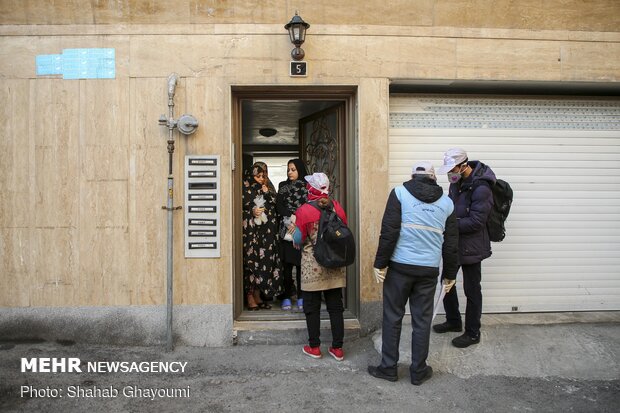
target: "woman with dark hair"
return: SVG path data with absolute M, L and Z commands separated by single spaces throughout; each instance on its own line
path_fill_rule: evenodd
M 270 305 L 261 300 L 261 291 L 266 297 L 274 296 L 281 293 L 282 281 L 280 260 L 278 250 L 278 238 L 279 221 L 276 211 L 276 193 L 269 181 L 264 163 L 258 162 L 252 166 L 243 183 L 243 253 L 244 275 L 244 291 L 246 295 L 248 310 L 271 309 Z
M 303 300 L 301 296 L 301 253 L 299 249 L 294 248 L 292 240 L 292 234 L 295 229 L 295 212 L 307 199 L 307 194 L 306 183 L 304 178 L 307 174 L 306 166 L 301 159 L 290 159 L 287 165 L 287 180 L 280 183 L 276 202 L 277 210 L 281 218 L 280 237 L 280 246 L 281 258 L 283 266 L 283 274 L 284 292 L 282 296 L 282 310 L 292 310 L 291 298 L 296 294 L 298 310 L 303 310 Z M 296 269 L 296 284 L 294 284 L 292 274 L 293 265 Z

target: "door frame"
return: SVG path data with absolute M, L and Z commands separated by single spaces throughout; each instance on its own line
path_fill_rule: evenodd
M 359 240 L 358 174 L 358 167 L 357 110 L 357 85 L 342 85 L 340 86 L 231 86 L 231 99 L 232 103 L 231 118 L 232 162 L 234 166 L 232 172 L 232 243 L 232 275 L 233 317 L 236 321 L 243 311 L 243 272 L 241 212 L 242 194 L 241 184 L 242 178 L 242 101 L 247 100 L 284 100 L 288 99 L 311 100 L 341 100 L 345 105 L 343 122 L 345 151 L 343 159 L 346 166 L 346 209 L 350 227 L 355 237 Z M 344 317 L 357 318 L 360 310 L 359 258 L 352 267 L 347 267 L 347 310 Z M 357 254 L 359 256 L 359 241 Z

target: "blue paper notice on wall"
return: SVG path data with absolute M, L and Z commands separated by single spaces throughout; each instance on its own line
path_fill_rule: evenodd
M 115 49 L 111 48 L 89 48 L 87 49 L 64 49 L 62 55 L 40 55 L 36 57 L 36 75 L 63 75 L 63 79 L 115 79 Z

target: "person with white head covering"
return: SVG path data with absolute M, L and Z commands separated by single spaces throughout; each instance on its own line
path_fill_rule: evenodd
M 346 267 L 336 268 L 327 268 L 318 264 L 314 256 L 314 245 L 316 244 L 318 227 L 321 214 L 320 209 L 332 208 L 341 220 L 346 224 L 348 219 L 339 202 L 329 197 L 330 183 L 326 174 L 320 172 L 305 176 L 306 186 L 308 193 L 308 202 L 298 208 L 295 213 L 296 219 L 296 227 L 293 238 L 295 245 L 302 246 L 301 269 L 301 285 L 303 300 L 303 310 L 305 314 L 309 338 L 308 344 L 303 347 L 303 353 L 313 358 L 322 358 L 320 337 L 320 313 L 322 296 L 324 296 L 327 309 L 330 319 L 332 338 L 332 343 L 327 352 L 338 361 L 344 360 L 343 344 L 344 338 L 344 307 L 342 295 L 342 290 L 346 285 Z
M 454 202 L 459 231 L 459 262 L 463 275 L 463 286 L 467 301 L 465 320 L 465 333 L 451 340 L 454 346 L 462 348 L 479 343 L 481 322 L 482 304 L 481 279 L 481 262 L 491 255 L 491 244 L 486 224 L 493 205 L 493 196 L 491 188 L 495 185 L 496 178 L 491 168 L 479 161 L 469 161 L 467 152 L 460 148 L 452 148 L 445 151 L 443 166 L 437 169 L 439 174 L 446 174 L 450 183 L 449 196 Z M 445 295 L 443 303 L 446 314 L 446 322 L 434 325 L 433 329 L 436 333 L 461 332 L 463 328 L 456 287 Z
M 383 281 L 383 314 L 381 363 L 377 366 L 369 366 L 368 371 L 372 376 L 390 381 L 396 381 L 402 321 L 407 300 L 410 304 L 412 323 L 412 340 L 410 373 L 411 383 L 418 386 L 432 376 L 432 368 L 425 363 L 428 355 L 433 308 L 433 303 L 440 263 L 443 259 L 442 277 L 444 281 L 444 289 L 448 290 L 453 286 L 457 271 L 458 230 L 453 204 L 436 182 L 435 170 L 431 162 L 423 161 L 413 164 L 411 180 L 393 189 L 389 196 L 383 217 L 379 242 L 374 265 L 375 278 L 378 283 Z

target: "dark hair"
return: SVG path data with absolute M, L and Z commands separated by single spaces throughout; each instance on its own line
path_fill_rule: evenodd
M 304 161 L 298 158 L 294 158 L 296 159 L 290 159 L 287 163 L 287 167 L 289 163 L 293 163 L 295 166 L 298 172 L 298 180 L 304 180 L 304 176 L 308 175 L 306 166 L 305 165 Z

